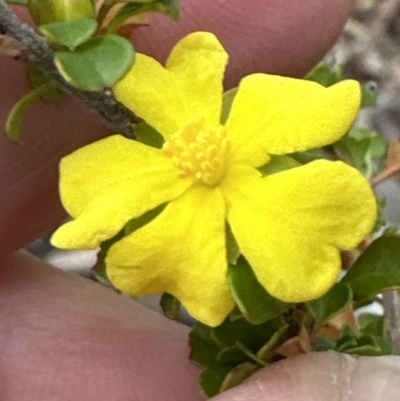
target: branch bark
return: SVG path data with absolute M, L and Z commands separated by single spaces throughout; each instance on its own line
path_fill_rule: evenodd
M 116 100 L 111 91 L 107 90 L 100 92 L 93 92 L 81 90 L 68 83 L 59 73 L 54 63 L 54 53 L 44 40 L 40 36 L 36 34 L 32 27 L 22 22 L 11 10 L 3 0 L 0 0 L 0 32 L 20 42 L 26 49 L 26 56 L 29 61 L 38 65 L 43 71 L 60 84 L 67 92 L 83 101 L 89 108 L 99 113 L 113 132 L 117 132 L 129 137 L 133 137 L 133 125 L 141 120 Z
M 388 333 L 393 344 L 395 354 L 400 356 L 400 306 L 399 293 L 396 291 L 388 291 L 382 294 L 382 301 L 384 309 L 384 313 L 389 322 Z

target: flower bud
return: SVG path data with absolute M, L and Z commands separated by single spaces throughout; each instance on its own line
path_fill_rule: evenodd
M 95 18 L 95 9 L 94 0 L 28 0 L 28 5 L 32 18 L 37 25 L 42 25 L 54 22 L 60 22 L 80 18 Z

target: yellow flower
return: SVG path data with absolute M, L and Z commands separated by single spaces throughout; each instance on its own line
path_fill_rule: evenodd
M 161 150 L 116 135 L 89 145 L 64 158 L 61 164 L 61 196 L 66 209 L 74 219 L 60 228 L 53 236 L 53 244 L 65 248 L 94 248 L 120 231 L 128 221 L 164 203 L 168 203 L 162 213 L 149 223 L 115 243 L 109 250 L 106 260 L 108 277 L 120 290 L 134 294 L 146 294 L 165 291 L 177 296 L 194 317 L 209 325 L 218 325 L 235 306 L 227 283 L 226 226 L 228 222 L 243 255 L 247 258 L 261 284 L 275 297 L 290 302 L 306 301 L 324 294 L 336 281 L 340 268 L 340 250 L 355 247 L 371 229 L 376 218 L 376 202 L 369 185 L 359 172 L 344 163 L 321 160 L 265 177 L 256 169 L 269 161 L 271 156 L 319 147 L 336 141 L 348 130 L 359 108 L 360 90 L 357 82 L 348 80 L 327 88 L 312 82 L 263 74 L 246 76 L 241 82 L 226 124 L 221 126 L 222 84 L 227 55 L 219 41 L 210 33 L 198 32 L 189 35 L 179 42 L 173 50 L 165 68 L 151 57 L 139 54 L 133 68 L 114 88 L 116 97 L 161 133 L 167 141 Z

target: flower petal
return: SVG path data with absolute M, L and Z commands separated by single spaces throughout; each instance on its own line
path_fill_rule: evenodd
M 254 74 L 244 78 L 241 82 L 227 122 L 226 127 L 232 148 L 233 162 L 257 167 L 268 161 L 268 154 L 274 154 L 278 155 L 320 147 L 334 142 L 345 134 L 354 120 L 359 109 L 360 101 L 360 88 L 358 82 L 350 80 L 344 81 L 330 87 L 326 88 L 314 82 L 297 79 L 261 74 Z
M 155 293 L 165 291 L 176 296 L 195 318 L 211 326 L 220 324 L 234 306 L 226 278 L 227 268 L 225 237 L 225 209 L 220 190 L 202 186 L 197 186 L 192 188 L 176 200 L 172 201 L 158 217 L 147 225 L 113 245 L 110 249 L 106 260 L 108 276 L 115 286 L 125 292 L 138 295 Z
M 342 163 L 319 160 L 303 166 L 262 178 L 259 173 L 249 167 L 239 166 L 228 174 L 221 188 L 227 202 L 228 220 L 242 252 L 252 266 L 259 280 L 272 295 L 287 302 L 303 302 L 323 295 L 334 283 L 340 270 L 340 259 L 339 248 L 353 248 L 371 231 L 376 218 L 376 202 L 372 191 L 364 177 L 356 170 Z
M 117 83 L 113 89 L 117 99 L 139 116 L 145 120 L 167 138 L 200 115 L 204 116 L 205 122 L 213 126 L 218 125 L 222 106 L 223 76 L 228 57 L 224 49 L 218 40 L 213 34 L 206 32 L 195 32 L 182 39 L 173 49 L 165 68 L 155 60 L 142 54 L 138 54 L 135 64 L 128 74 Z
M 60 188 L 61 198 L 64 206 L 71 216 L 75 219 L 60 227 L 52 237 L 52 243 L 61 248 L 95 248 L 103 241 L 113 236 L 131 219 L 139 216 L 147 211 L 180 195 L 193 184 L 190 179 L 182 179 L 178 177 L 178 171 L 172 163 L 171 159 L 161 151 L 121 136 L 115 135 L 82 148 L 62 159 L 60 167 Z

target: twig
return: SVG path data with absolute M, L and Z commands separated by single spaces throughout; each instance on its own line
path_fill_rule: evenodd
M 113 132 L 117 132 L 125 135 L 129 137 L 133 137 L 133 124 L 140 121 L 134 114 L 117 101 L 111 91 L 107 90 L 103 92 L 93 92 L 81 90 L 66 82 L 59 73 L 54 63 L 54 56 L 53 52 L 42 38 L 28 25 L 22 22 L 10 9 L 3 0 L 0 0 L 0 32 L 9 36 L 21 43 L 27 50 L 26 56 L 28 60 L 38 65 L 50 77 L 57 81 L 64 89 L 72 95 L 82 100 L 89 108 L 98 112 L 104 119 Z
M 386 180 L 395 176 L 399 174 L 400 172 L 400 164 L 395 164 L 390 167 L 383 170 L 376 176 L 370 180 L 370 186 L 375 187 L 380 184 Z
M 387 318 L 389 322 L 389 326 L 388 330 L 390 338 L 393 344 L 395 354 L 400 356 L 400 306 L 399 297 L 397 291 L 388 291 L 382 294 L 382 301 L 384 309 L 384 313 Z

